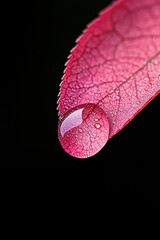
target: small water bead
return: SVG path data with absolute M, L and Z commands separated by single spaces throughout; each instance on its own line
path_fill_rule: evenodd
M 80 133 L 83 131 L 80 127 L 79 130 Z
M 98 118 L 93 119 L 97 122 L 98 122 Z
M 118 95 L 116 95 L 116 99 L 119 100 L 120 98 L 120 96 Z
M 92 103 L 87 104 L 83 104 L 73 108 L 73 109 L 69 110 L 59 122 L 58 129 L 58 137 L 61 144 L 64 150 L 71 155 L 78 158 L 87 158 L 92 156 L 99 152 L 104 146 L 108 140 L 109 134 L 109 123 L 106 115 L 102 108 Z
M 97 129 L 101 127 L 102 126 L 98 123 L 96 123 L 95 126 Z

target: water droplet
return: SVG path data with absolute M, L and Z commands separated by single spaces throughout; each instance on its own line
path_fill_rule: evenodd
M 83 104 L 73 108 L 67 112 L 59 122 L 58 129 L 58 137 L 61 144 L 65 151 L 71 155 L 78 158 L 85 158 L 90 157 L 94 155 L 100 151 L 104 146 L 108 140 L 109 134 L 109 123 L 106 115 L 102 108 L 92 103 L 87 104 Z
M 93 119 L 97 122 L 98 122 L 98 118 Z
M 96 123 L 95 126 L 98 130 L 101 126 L 99 123 Z
M 120 97 L 119 95 L 118 95 L 116 95 L 116 99 L 118 99 L 119 101 Z

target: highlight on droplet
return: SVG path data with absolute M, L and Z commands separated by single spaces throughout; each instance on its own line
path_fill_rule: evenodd
M 59 122 L 58 127 L 58 137 L 61 144 L 64 150 L 69 154 L 75 157 L 80 158 L 87 158 L 92 156 L 99 152 L 104 146 L 108 140 L 109 136 L 109 123 L 106 114 L 101 107 L 97 105 L 92 103 L 83 104 L 73 108 L 67 112 Z

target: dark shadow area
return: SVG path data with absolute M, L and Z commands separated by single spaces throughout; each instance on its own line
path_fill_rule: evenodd
M 3 138 L 1 164 L 1 172 L 8 172 L 11 177 L 18 176 L 25 177 L 29 185 L 29 179 L 36 179 L 35 187 L 50 192 L 53 188 L 56 196 L 58 192 L 68 199 L 72 194 L 74 203 L 80 199 L 86 199 L 86 204 L 90 207 L 90 198 L 109 221 L 110 225 L 117 224 L 129 224 L 131 219 L 135 219 L 135 228 L 152 237 L 150 239 L 156 239 L 158 226 L 160 222 L 159 193 L 160 186 L 159 163 L 159 150 L 160 118 L 159 109 L 160 97 L 158 96 L 145 107 L 124 129 L 111 139 L 97 155 L 87 160 L 78 160 L 68 155 L 61 147 L 57 137 L 58 113 L 56 109 L 60 82 L 69 51 L 75 46 L 75 40 L 89 22 L 95 18 L 100 10 L 107 6 L 107 1 L 103 0 L 93 1 L 89 0 L 77 1 L 48 1 L 19 1 L 4 4 L 5 15 L 3 29 L 3 43 L 2 47 L 3 53 L 2 59 L 4 64 L 2 71 L 0 87 L 1 117 L 2 122 L 1 129 Z

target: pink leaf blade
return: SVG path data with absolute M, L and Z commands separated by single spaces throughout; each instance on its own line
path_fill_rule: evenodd
M 89 103 L 93 103 L 100 106 L 106 114 L 110 125 L 110 131 L 109 136 L 110 138 L 123 128 L 144 106 L 160 92 L 160 0 L 120 0 L 115 2 L 109 7 L 103 10 L 97 18 L 89 24 L 80 37 L 76 41 L 77 45 L 72 50 L 66 65 L 62 82 L 60 88 L 60 94 L 58 102 L 58 109 L 61 117 L 65 115 L 67 111 L 79 105 Z

